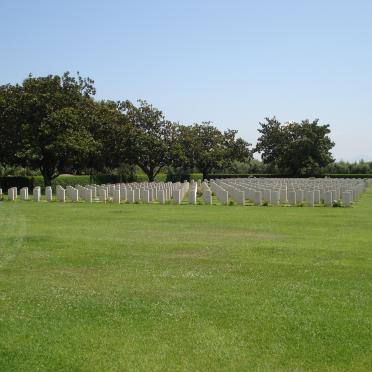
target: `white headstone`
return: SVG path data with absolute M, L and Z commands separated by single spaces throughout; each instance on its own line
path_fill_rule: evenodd
M 85 195 L 85 201 L 89 203 L 92 203 L 93 201 L 93 189 L 91 188 L 87 189 L 86 188 Z
M 204 204 L 209 205 L 213 204 L 212 203 L 212 194 L 210 190 L 206 190 L 203 192 L 203 196 Z
M 107 199 L 107 189 L 105 188 L 100 188 L 99 191 L 99 200 L 102 202 L 106 203 Z
M 158 199 L 160 204 L 165 204 L 166 200 L 165 190 L 163 188 L 162 190 L 158 190 L 157 195 L 158 195 Z
M 74 202 L 78 202 L 79 200 L 79 190 L 76 188 L 72 188 L 71 193 L 71 200 Z
M 352 194 L 353 193 L 345 191 L 347 192 L 343 192 L 342 196 L 343 204 L 346 207 L 351 207 L 352 203 Z
M 57 198 L 59 202 L 63 202 L 64 204 L 66 197 L 66 190 L 61 187 L 57 190 Z
M 16 200 L 17 196 L 17 188 L 15 187 L 13 187 L 8 189 L 8 199 L 12 201 Z
M 194 185 L 194 187 L 190 188 L 188 192 L 188 200 L 189 204 L 196 204 L 197 200 L 197 189 Z
M 45 188 L 45 192 L 46 200 L 48 201 L 52 201 L 53 198 L 52 189 L 50 186 L 48 186 Z
M 288 191 L 287 195 L 288 199 L 288 203 L 292 206 L 296 205 L 297 200 L 296 199 L 296 192 L 294 191 Z
M 333 204 L 333 195 L 332 191 L 326 191 L 324 195 L 324 205 L 328 207 L 331 207 Z
M 253 201 L 255 205 L 261 205 L 262 203 L 262 195 L 261 191 L 255 191 L 254 195 L 254 199 Z
M 20 199 L 24 201 L 28 200 L 29 197 L 28 192 L 28 187 L 23 187 L 20 191 Z
M 134 203 L 135 201 L 135 196 L 133 188 L 132 190 L 128 190 L 127 193 L 127 199 L 128 203 Z
M 274 191 L 271 191 L 271 204 L 276 206 L 279 205 L 280 199 L 280 192 L 276 190 L 272 190 Z
M 33 200 L 34 202 L 38 202 L 40 201 L 41 191 L 40 187 L 38 186 L 33 189 Z
M 307 191 L 307 206 L 310 207 L 314 207 L 314 192 L 312 191 Z
M 111 192 L 113 192 L 113 202 L 119 204 L 120 204 L 121 200 L 120 195 L 121 194 L 120 189 L 115 189 Z

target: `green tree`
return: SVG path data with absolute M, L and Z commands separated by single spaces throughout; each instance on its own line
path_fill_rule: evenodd
M 39 169 L 44 178 L 45 185 L 50 185 L 53 179 L 57 177 L 64 169 L 74 163 L 78 163 L 92 151 L 95 143 L 87 127 L 82 119 L 85 104 L 90 101 L 95 93 L 92 79 L 83 79 L 79 74 L 75 78 L 67 72 L 61 76 L 55 75 L 49 75 L 45 77 L 36 77 L 30 76 L 24 80 L 22 85 L 11 86 L 7 85 L 0 87 L 0 130 L 2 134 L 0 160 L 10 164 L 26 166 Z
M 156 175 L 165 167 L 172 164 L 174 158 L 172 148 L 176 143 L 175 139 L 176 133 L 175 126 L 170 121 L 166 120 L 162 112 L 150 104 L 140 99 L 137 107 L 129 101 L 123 102 L 123 110 L 130 127 L 127 145 L 127 150 L 123 152 L 123 158 L 130 163 L 138 165 L 147 176 L 150 181 L 154 181 Z
M 283 174 L 298 176 L 305 175 L 307 176 L 319 173 L 320 169 L 333 162 L 333 159 L 330 150 L 335 146 L 328 135 L 330 132 L 329 125 L 320 125 L 318 119 L 311 122 L 308 120 L 304 120 L 300 123 L 293 122 L 282 124 L 275 118 L 265 118 L 266 122 L 260 124 L 259 132 L 261 135 L 258 140 L 257 145 L 254 151 L 261 153 L 263 163 L 278 167 Z
M 124 112 L 124 102 L 104 101 L 95 101 L 91 100 L 84 107 L 82 118 L 92 137 L 95 143 L 94 150 L 86 159 L 85 163 L 80 162 L 81 166 L 89 170 L 89 172 L 113 172 L 118 168 L 123 168 L 123 165 L 127 162 L 130 157 L 129 153 L 132 129 Z
M 196 123 L 191 126 L 185 126 L 180 128 L 180 133 L 178 137 L 183 149 L 185 161 L 185 166 L 189 168 L 197 168 L 203 174 L 203 178 L 207 178 L 209 173 L 214 169 L 219 169 L 230 166 L 235 161 L 246 161 L 251 158 L 251 152 L 249 148 L 249 144 L 241 138 L 236 138 L 237 131 L 233 130 L 229 130 L 222 132 L 208 121 L 201 124 Z

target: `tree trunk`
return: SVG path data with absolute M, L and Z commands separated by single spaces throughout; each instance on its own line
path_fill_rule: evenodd
M 52 180 L 57 177 L 55 176 L 57 175 L 53 175 L 53 171 L 52 171 L 46 167 L 42 167 L 41 170 L 41 171 L 43 178 L 45 187 L 47 186 L 51 186 L 52 184 Z
M 52 184 L 52 178 L 49 174 L 44 172 L 43 174 L 44 184 L 45 188 L 47 186 L 51 186 Z
M 153 182 L 155 178 L 155 174 L 154 169 L 150 168 L 141 167 L 141 168 L 148 178 L 149 183 L 150 182 Z
M 147 174 L 149 181 L 150 182 L 154 182 L 155 178 L 154 172 L 149 172 L 149 174 Z

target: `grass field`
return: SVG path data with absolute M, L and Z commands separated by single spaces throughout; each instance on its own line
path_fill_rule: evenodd
M 286 370 L 351 371 L 372 371 L 372 263 L 372 191 L 371 187 L 354 208 L 312 208 L 163 205 L 102 205 L 17 202 L 0 202 L 0 371 L 62 370 L 71 371 L 143 370 L 150 371 Z

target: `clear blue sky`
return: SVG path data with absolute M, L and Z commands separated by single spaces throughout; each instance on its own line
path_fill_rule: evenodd
M 256 141 L 258 124 L 264 117 L 275 115 L 282 121 L 320 118 L 321 122 L 330 124 L 335 143 L 334 156 L 338 159 L 355 161 L 362 157 L 366 160 L 372 160 L 372 1 L 297 0 L 215 1 L 209 0 L 165 1 L 159 0 L 147 1 L 92 0 L 36 1 L 0 0 L 0 84 L 21 82 L 30 72 L 35 75 L 60 74 L 67 70 L 95 79 L 98 98 L 113 99 L 145 99 L 162 109 L 169 119 L 187 124 L 209 120 L 222 129 L 230 128 L 239 130 L 239 134 L 252 143 Z

